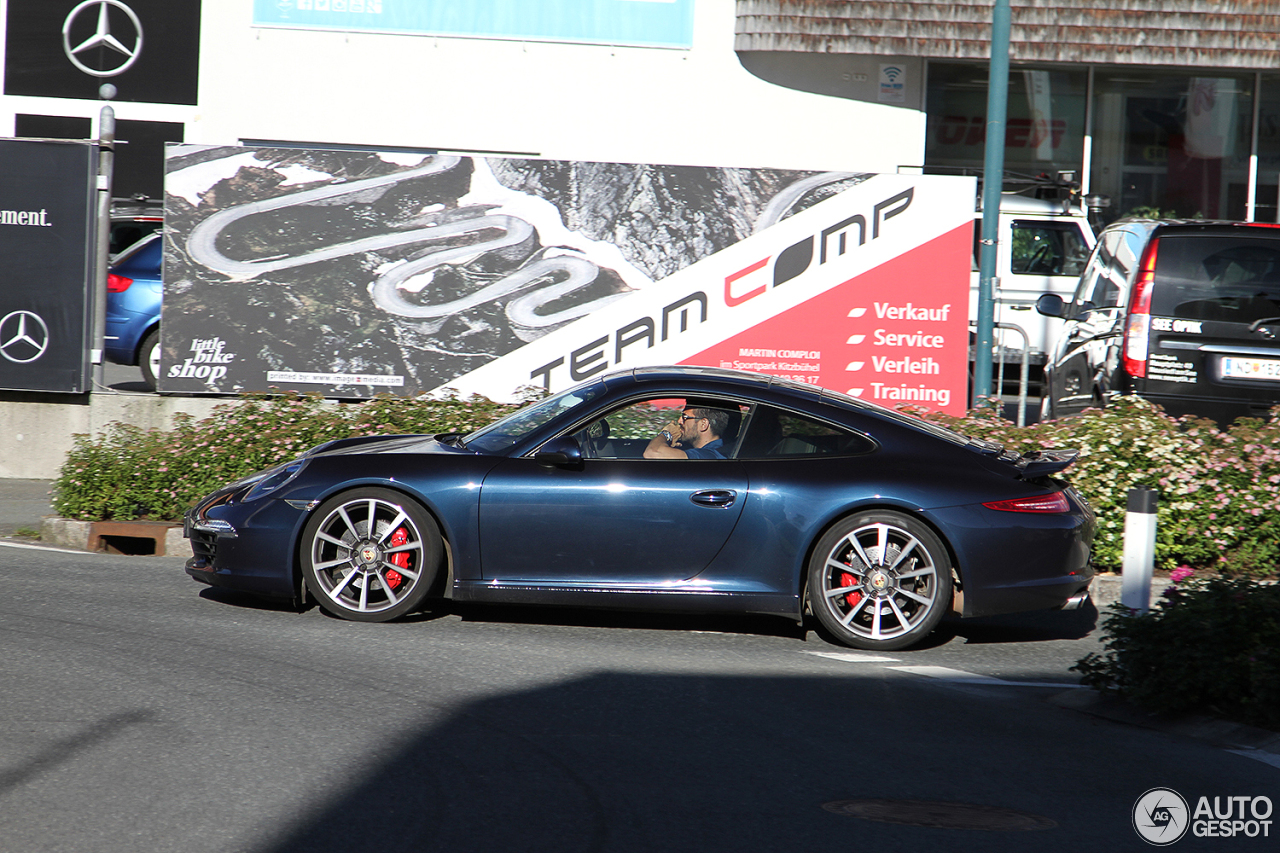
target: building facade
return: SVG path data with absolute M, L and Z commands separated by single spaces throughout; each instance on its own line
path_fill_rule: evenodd
M 389 0 L 0 0 L 3 40 L 0 136 L 85 138 L 97 136 L 101 84 L 111 83 L 119 138 L 117 194 L 159 193 L 163 142 L 279 144 L 528 155 L 562 159 L 887 172 L 910 166 L 939 171 L 975 170 L 982 165 L 992 1 L 860 0 L 566 0 L 421 3 Z M 1105 219 L 1135 212 L 1271 221 L 1280 220 L 1280 74 L 1273 68 L 1280 43 L 1280 0 L 1014 0 L 1005 168 L 1028 175 L 1074 173 L 1086 193 L 1110 199 Z M 97 39 L 100 19 L 124 51 Z
M 1005 142 L 1006 170 L 1032 175 L 1068 171 L 1078 175 L 1084 193 L 1107 197 L 1106 220 L 1137 212 L 1196 217 L 1280 221 L 1276 190 L 1280 177 L 1280 75 L 1275 72 L 1280 41 L 1280 2 L 1269 0 L 1012 0 L 1008 121 Z M 983 161 L 992 0 L 950 2 L 851 0 L 739 0 L 735 47 L 745 67 L 776 84 L 869 103 L 896 102 L 926 115 L 923 164 L 934 169 L 978 169 Z
M 70 0 L 0 0 L 5 78 L 0 101 L 0 135 L 84 137 L 97 133 L 99 83 L 112 83 L 117 90 L 112 103 L 125 144 L 117 154 L 122 169 L 144 155 L 155 167 L 143 183 L 118 185 L 118 194 L 160 191 L 159 143 L 166 140 L 217 145 L 247 143 L 503 154 L 571 160 L 892 172 L 906 150 L 916 160 L 923 154 L 924 116 L 917 110 L 839 99 L 775 85 L 745 70 L 734 51 L 735 8 L 731 0 L 561 0 L 428 3 L 386 0 L 103 0 L 109 26 L 129 50 L 136 44 L 134 16 L 144 32 L 138 62 L 116 76 L 96 78 L 73 67 L 65 52 L 93 39 L 99 4 Z M 83 65 L 112 68 L 123 60 L 109 49 L 78 54 Z M 76 9 L 74 44 L 64 44 L 63 26 Z

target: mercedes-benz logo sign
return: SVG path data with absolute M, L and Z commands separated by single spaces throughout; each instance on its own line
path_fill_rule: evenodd
M 45 353 L 49 345 L 49 334 L 48 327 L 40 316 L 29 311 L 20 310 L 9 313 L 0 322 L 0 355 L 11 362 L 20 363 L 27 363 L 37 360 Z
M 143 43 L 143 28 L 137 15 L 121 0 L 85 0 L 72 9 L 64 21 L 62 29 L 62 40 L 64 53 L 73 65 L 87 74 L 101 78 L 116 76 L 124 72 L 134 64 L 141 52 Z M 71 32 L 79 16 L 89 17 L 96 7 L 97 18 L 92 35 L 75 46 L 71 44 Z M 80 55 L 104 48 L 119 55 L 118 63 L 105 68 L 94 68 L 81 61 Z M 125 33 L 112 33 L 107 7 L 114 7 L 122 11 L 129 21 L 133 31 L 131 39 Z M 132 45 L 125 44 L 131 40 Z

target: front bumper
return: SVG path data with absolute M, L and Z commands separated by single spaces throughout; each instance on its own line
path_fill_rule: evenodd
M 276 598 L 294 598 L 297 589 L 298 565 L 295 554 L 296 537 L 305 517 L 304 513 L 287 502 L 268 498 L 248 504 L 216 504 L 209 508 L 207 499 L 184 517 L 184 536 L 190 541 L 193 555 L 185 564 L 185 572 L 196 581 L 217 587 Z

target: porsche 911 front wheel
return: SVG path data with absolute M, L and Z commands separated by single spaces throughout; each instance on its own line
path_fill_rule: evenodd
M 349 620 L 371 622 L 391 620 L 417 609 L 429 592 L 440 565 L 443 544 L 436 523 L 422 507 L 404 495 L 390 489 L 364 488 L 341 493 L 318 507 L 305 528 L 302 543 L 302 565 L 307 588 L 326 611 Z
M 932 632 L 951 605 L 951 563 L 945 547 L 929 527 L 905 514 L 887 511 L 863 513 L 843 520 L 830 529 L 817 544 L 808 569 L 808 596 L 811 609 L 835 640 L 850 647 L 872 650 L 896 650 L 916 644 Z

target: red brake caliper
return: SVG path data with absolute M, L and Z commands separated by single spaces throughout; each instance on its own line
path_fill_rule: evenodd
M 862 598 L 862 594 L 858 591 L 854 591 L 846 594 L 845 598 L 850 607 L 856 607 Z M 852 586 L 856 584 L 857 580 L 852 574 L 846 572 L 842 572 L 840 578 L 840 582 L 842 586 Z
M 399 527 L 393 533 L 389 541 L 390 547 L 397 547 L 405 544 L 408 540 L 407 530 L 403 527 Z M 401 568 L 409 568 L 409 554 L 404 551 L 390 555 L 390 562 Z M 386 574 L 386 581 L 389 587 L 393 590 L 399 587 L 403 581 L 403 576 L 394 570 L 388 570 Z

